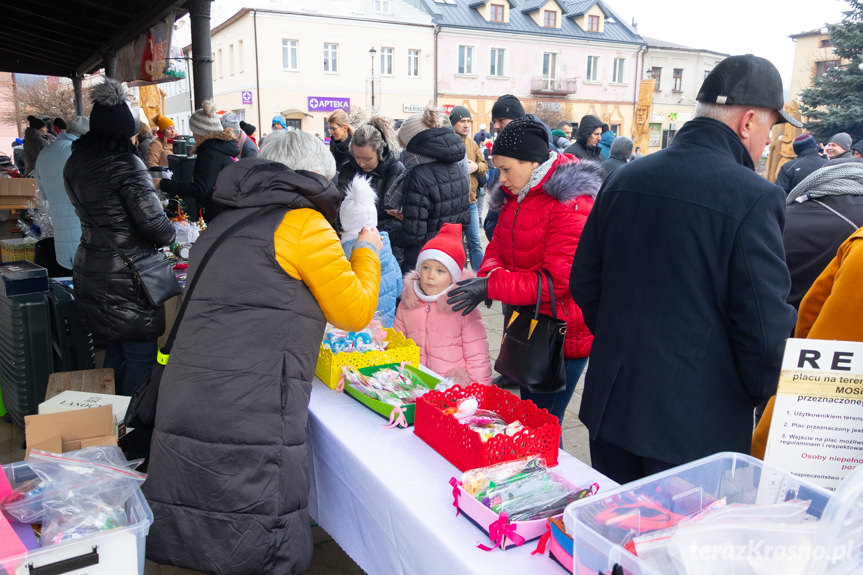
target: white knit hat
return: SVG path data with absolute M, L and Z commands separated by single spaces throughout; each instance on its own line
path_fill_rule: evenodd
M 378 222 L 376 205 L 377 195 L 371 186 L 368 178 L 361 174 L 357 174 L 346 188 L 346 195 L 340 207 L 339 218 L 344 234 L 343 239 L 355 237 L 364 226 L 376 227 Z
M 217 115 L 214 103 L 210 100 L 207 100 L 202 103 L 202 108 L 195 111 L 189 118 L 189 127 L 193 134 L 204 136 L 222 132 L 223 128 Z

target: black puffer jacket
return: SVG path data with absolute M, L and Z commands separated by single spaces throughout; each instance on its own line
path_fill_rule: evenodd
M 347 139 L 343 141 L 336 141 L 335 139 L 331 139 L 330 144 L 330 150 L 335 160 L 337 171 L 340 171 L 345 164 L 351 159 L 350 152 L 350 146 L 352 138 L 352 134 L 349 134 Z
M 565 151 L 565 153 L 574 155 L 581 160 L 587 160 L 600 162 L 604 161 L 599 146 L 587 146 L 587 139 L 597 128 L 602 127 L 602 121 L 595 116 L 587 115 L 582 120 L 578 127 L 577 132 L 576 141 L 569 147 Z
M 212 196 L 218 175 L 224 167 L 238 161 L 240 152 L 236 139 L 225 132 L 221 132 L 202 140 L 196 147 L 196 158 L 194 170 L 194 179 L 192 183 L 167 180 L 160 180 L 160 190 L 170 195 L 195 199 L 204 210 L 205 219 L 209 222 L 222 211 L 222 207 L 212 201 Z
M 191 253 L 189 279 L 199 273 L 201 258 L 230 226 L 265 206 L 279 206 L 241 228 L 216 249 L 194 290 L 163 376 L 152 443 L 149 476 L 143 488 L 155 518 L 147 539 L 147 557 L 159 562 L 222 575 L 292 574 L 304 571 L 313 555 L 308 513 L 309 474 L 305 442 L 307 410 L 316 358 L 326 322 L 321 306 L 306 284 L 286 273 L 279 248 L 291 252 L 292 246 L 277 248 L 273 241 L 288 209 L 311 209 L 333 218 L 337 210 L 338 192 L 326 178 L 309 172 L 295 172 L 278 163 L 250 157 L 223 171 L 213 198 L 227 208 L 201 235 Z
M 796 159 L 787 162 L 781 166 L 778 174 L 775 183 L 784 189 L 786 195 L 804 179 L 813 172 L 819 169 L 825 165 L 827 160 L 819 155 L 814 147 L 801 152 Z
M 863 225 L 863 195 L 839 195 L 816 197 L 817 201 L 809 200 L 801 202 L 793 201 L 786 206 L 786 223 L 783 236 L 787 263 L 791 277 L 791 289 L 788 296 L 788 303 L 798 308 L 803 298 L 818 277 L 836 255 L 838 248 L 855 230 Z M 851 224 L 842 218 L 847 218 Z
M 124 253 L 135 260 L 151 255 L 157 247 L 170 244 L 174 236 L 174 230 L 162 208 L 148 172 L 135 147 L 127 140 L 115 139 L 91 132 L 72 144 L 72 153 L 64 167 L 64 178 L 67 191 L 81 221 L 82 235 L 74 260 L 73 278 L 77 297 L 89 326 L 95 335 L 110 341 L 143 341 L 155 339 L 161 335 L 165 326 L 164 306 L 152 309 L 143 291 L 119 256 L 108 244 L 104 235 L 92 225 L 98 225 Z
M 352 157 L 341 169 L 338 180 L 338 186 L 342 200 L 345 195 L 346 188 L 357 174 L 364 175 L 370 179 L 371 186 L 377 194 L 378 198 L 377 208 L 378 216 L 378 230 L 392 232 L 401 226 L 401 221 L 387 214 L 384 205 L 384 195 L 399 175 L 406 169 L 395 153 L 390 152 L 378 165 L 375 169 L 369 172 L 364 172 Z
M 466 150 L 461 138 L 449 126 L 422 131 L 411 139 L 403 153 L 403 162 L 410 165 L 405 155 L 417 154 L 436 161 L 417 165 L 406 172 L 402 190 L 402 228 L 391 235 L 391 241 L 405 250 L 404 270 L 413 269 L 420 249 L 427 241 L 436 235 L 444 223 L 460 223 L 466 226 L 470 221 L 469 202 L 469 183 L 465 164 Z

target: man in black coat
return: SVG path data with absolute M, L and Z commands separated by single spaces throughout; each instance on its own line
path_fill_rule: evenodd
M 564 151 L 566 153 L 574 155 L 581 160 L 588 160 L 600 162 L 604 159 L 598 146 L 602 133 L 602 129 L 603 123 L 599 118 L 593 115 L 585 115 L 581 120 L 578 126 L 577 131 L 576 141 Z
M 795 138 L 793 142 L 793 148 L 797 158 L 789 161 L 781 166 L 775 183 L 785 190 L 786 195 L 805 178 L 810 174 L 823 166 L 827 161 L 818 154 L 818 144 L 811 134 L 804 134 Z
M 579 416 L 589 429 L 592 466 L 621 484 L 721 451 L 749 452 L 753 427 L 753 408 L 775 392 L 786 338 L 795 321 L 795 310 L 785 302 L 790 283 L 782 242 L 785 210 L 783 191 L 754 173 L 754 161 L 759 158 L 775 122 L 800 123 L 784 115 L 781 77 L 769 61 L 749 55 L 725 58 L 705 79 L 697 98 L 696 117 L 682 127 L 670 146 L 614 172 L 604 183 L 578 244 L 569 286 L 594 337 Z
M 839 247 L 853 232 L 863 225 L 863 163 L 851 158 L 845 158 L 830 161 L 802 184 L 796 187 L 786 200 L 786 224 L 783 236 L 787 263 L 791 277 L 791 288 L 787 301 L 797 309 L 812 285 L 836 255 Z

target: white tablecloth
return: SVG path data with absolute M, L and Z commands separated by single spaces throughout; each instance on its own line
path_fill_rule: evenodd
M 527 542 L 521 547 L 486 552 L 475 548 L 478 543 L 489 544 L 488 537 L 462 514 L 456 517 L 449 478 L 461 475 L 458 470 L 413 433 L 413 428 L 385 430 L 386 421 L 347 395 L 330 390 L 316 379 L 311 396 L 308 425 L 312 480 L 310 514 L 369 575 L 431 574 L 435 575 L 528 573 L 561 575 L 564 571 L 546 556 L 530 556 L 537 541 Z M 581 487 L 598 482 L 602 493 L 617 484 L 561 450 L 555 472 Z

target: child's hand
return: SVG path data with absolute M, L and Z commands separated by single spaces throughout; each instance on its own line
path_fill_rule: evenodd
M 367 241 L 376 247 L 379 253 L 382 249 L 383 245 L 382 239 L 377 229 L 377 228 L 365 226 L 358 234 L 357 241 Z

